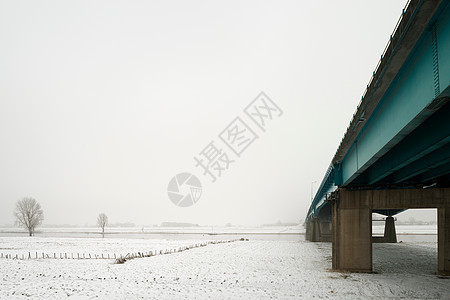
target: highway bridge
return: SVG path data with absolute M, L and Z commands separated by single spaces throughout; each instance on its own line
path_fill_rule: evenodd
M 306 238 L 311 241 L 332 241 L 332 269 L 360 272 L 372 272 L 372 211 L 386 216 L 385 242 L 396 242 L 393 216 L 404 210 L 414 208 L 438 208 L 438 273 L 450 275 L 450 6 L 449 1 L 427 0 L 411 0 L 407 4 L 393 32 L 346 131 L 328 168 L 308 211 L 306 221 Z

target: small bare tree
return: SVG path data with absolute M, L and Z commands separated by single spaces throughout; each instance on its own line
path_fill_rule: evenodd
M 108 218 L 105 213 L 102 213 L 98 215 L 97 220 L 97 226 L 99 226 L 102 230 L 102 234 L 104 234 L 104 230 L 105 228 L 108 224 Z
M 41 224 L 44 218 L 43 211 L 40 204 L 33 198 L 26 197 L 17 201 L 14 213 L 16 224 L 23 227 L 29 231 L 29 237 L 33 235 L 36 227 Z

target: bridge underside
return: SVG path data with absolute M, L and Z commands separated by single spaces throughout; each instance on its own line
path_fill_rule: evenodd
M 369 167 L 359 174 L 352 182 L 345 186 L 348 190 L 369 189 L 367 190 L 394 189 L 403 189 L 429 187 L 441 188 L 450 187 L 450 124 L 449 120 L 450 112 L 450 102 L 446 97 L 435 100 L 432 107 L 436 111 L 431 116 L 428 109 L 422 113 L 429 116 L 426 120 L 420 114 L 417 118 L 424 121 L 419 125 L 406 136 L 388 152 L 377 160 Z M 372 211 L 387 216 L 393 216 L 405 210 L 403 209 L 377 209 Z M 413 123 L 419 122 L 413 119 Z
M 379 158 L 369 167 L 362 172 L 345 187 L 355 189 L 369 187 L 372 189 L 380 188 L 388 186 L 392 187 L 405 188 L 419 186 L 436 185 L 436 187 L 446 187 L 450 186 L 450 135 L 450 124 L 449 120 L 450 112 L 450 102 L 446 97 L 437 99 L 432 103 L 435 113 L 431 115 L 393 147 L 386 154 Z M 418 119 L 424 119 L 420 115 L 411 122 L 416 123 Z M 427 109 L 421 114 L 429 114 L 429 109 Z
M 383 190 L 390 189 L 395 190 L 421 188 L 429 186 L 435 188 L 450 188 L 450 101 L 444 96 L 434 101 L 432 107 L 428 108 L 411 123 L 416 123 L 416 128 L 409 131 L 405 137 L 369 167 L 363 171 L 352 181 L 342 187 L 349 191 L 368 190 Z M 310 221 L 306 223 L 307 239 L 311 241 L 331 241 L 332 227 L 332 211 L 330 203 L 323 202 Z M 393 216 L 403 211 L 409 207 L 377 207 L 372 212 L 388 216 Z M 431 108 L 434 113 L 430 114 Z
M 392 216 L 406 209 L 419 208 L 438 208 L 438 273 L 450 275 L 450 54 L 450 2 L 441 0 L 431 1 L 411 0 L 399 23 L 368 86 L 308 211 L 306 223 L 306 238 L 312 241 L 333 241 L 333 269 L 362 272 L 372 272 L 372 212 Z M 385 241 L 395 241 L 395 230 L 392 226 L 391 230 L 385 230 Z M 393 224 L 393 218 L 388 218 L 386 224 Z M 392 239 L 386 236 L 389 231 L 394 235 Z

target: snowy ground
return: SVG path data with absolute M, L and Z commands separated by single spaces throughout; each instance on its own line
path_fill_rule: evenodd
M 35 237 L 31 238 L 27 237 L 0 237 L 0 257 L 9 256 L 21 258 L 28 258 L 29 254 L 34 259 L 37 254 L 38 258 L 47 257 L 52 258 L 56 256 L 58 258 L 62 257 L 77 258 L 79 254 L 81 258 L 86 257 L 100 257 L 115 257 L 124 256 L 129 253 L 135 253 L 139 252 L 143 253 L 151 251 L 153 252 L 163 250 L 173 249 L 182 246 L 187 246 L 198 243 L 203 242 L 203 240 L 193 240 L 189 239 L 181 240 L 141 239 L 96 238 L 59 238 Z
M 437 224 L 429 225 L 413 225 L 399 224 L 395 224 L 396 232 L 397 234 L 406 235 L 414 234 L 415 235 L 436 235 L 437 233 Z M 373 222 L 372 231 L 373 235 L 379 235 L 384 233 L 384 226 L 385 228 L 384 222 Z
M 250 241 L 242 241 L 226 244 L 210 245 L 178 253 L 131 260 L 123 264 L 113 264 L 113 260 L 41 259 L 24 260 L 0 259 L 0 298 L 37 298 L 42 299 L 71 297 L 78 299 L 82 298 L 123 299 L 148 298 L 153 299 L 197 299 L 212 298 L 239 299 L 339 298 L 343 299 L 384 298 L 449 299 L 450 291 L 450 279 L 444 279 L 435 275 L 437 264 L 437 254 L 436 243 L 421 243 L 373 244 L 374 274 L 354 274 L 329 271 L 331 264 L 331 243 L 310 243 L 299 240 L 257 240 L 250 237 Z M 131 252 L 185 246 L 197 241 L 189 240 L 123 239 L 107 238 L 103 239 L 87 238 L 69 239 L 47 238 L 15 238 L 5 237 L 0 239 L 0 251 L 8 251 L 12 253 L 34 249 L 47 252 L 77 250 L 81 249 L 86 252 L 100 252 L 110 249 L 116 251 Z

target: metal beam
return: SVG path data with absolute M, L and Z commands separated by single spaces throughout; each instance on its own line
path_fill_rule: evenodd
M 413 164 L 411 164 L 404 168 L 396 172 L 390 176 L 392 178 L 385 179 L 389 182 L 392 182 L 396 184 L 406 182 L 410 179 L 414 177 L 427 172 L 431 170 L 436 169 L 450 162 L 450 143 L 447 143 L 445 146 L 427 155 L 420 160 Z M 432 178 L 428 179 L 424 178 L 423 177 L 424 181 L 431 180 Z
M 450 124 L 449 120 L 450 112 L 450 101 L 446 101 L 444 106 L 435 113 L 419 127 L 407 136 L 399 143 L 367 169 L 353 181 L 351 185 L 356 185 L 360 184 L 367 185 L 372 185 L 382 181 L 386 184 L 392 184 L 402 182 L 397 180 L 391 182 L 384 179 L 395 172 L 407 167 L 408 165 L 412 164 L 426 156 L 430 153 L 442 147 L 445 147 L 450 141 Z M 442 155 L 440 159 L 446 159 L 450 158 L 450 152 L 441 151 Z
M 447 175 L 448 173 L 449 175 L 450 163 L 445 164 L 433 169 L 419 175 L 414 178 L 411 180 L 425 182 Z
M 363 128 L 367 119 L 371 116 L 386 92 L 391 85 L 403 65 L 418 42 L 421 36 L 443 1 L 432 1 L 412 0 L 396 26 L 395 31 L 391 36 L 389 43 L 385 50 L 374 74 L 369 83 L 366 91 L 356 111 L 332 161 L 333 165 L 341 163 Z

